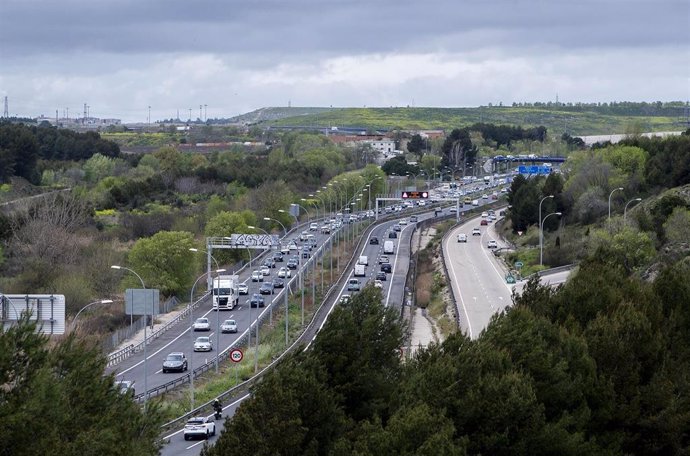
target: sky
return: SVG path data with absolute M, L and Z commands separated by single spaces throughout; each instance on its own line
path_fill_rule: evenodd
M 467 107 L 503 103 L 535 102 L 686 101 L 690 99 L 690 0 L 172 0 L 0 0 L 0 97 L 8 96 L 9 115 L 26 116 L 83 116 L 83 103 L 88 103 L 91 117 L 120 118 L 126 122 L 147 122 L 150 108 L 151 121 L 176 117 L 197 119 L 203 104 L 202 118 L 224 118 L 268 106 L 399 107 Z

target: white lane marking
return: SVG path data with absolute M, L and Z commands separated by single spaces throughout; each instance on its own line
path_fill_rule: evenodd
M 387 296 L 386 298 L 385 307 L 388 307 L 389 304 L 390 294 L 392 290 L 392 285 L 393 277 L 395 273 L 397 262 L 397 260 L 399 256 L 399 251 L 401 242 L 398 242 L 397 244 L 395 256 L 396 257 L 392 266 L 391 279 L 389 283 Z M 402 239 L 402 233 L 409 225 L 405 225 L 405 226 L 400 232 L 400 239 Z
M 480 238 L 481 244 L 480 246 L 483 253 L 489 263 L 499 277 L 502 285 L 506 287 L 508 291 L 512 293 L 512 289 L 510 285 L 505 282 L 504 275 L 497 269 L 492 260 L 487 253 L 489 249 L 484 247 L 484 241 L 483 243 L 484 233 Z
M 458 281 L 458 277 L 455 271 L 451 255 L 448 255 L 448 263 L 452 271 L 453 276 L 460 301 L 464 312 L 468 327 L 470 340 L 473 338 L 473 333 L 471 324 L 466 306 L 462 295 L 462 291 L 459 285 Z M 446 243 L 448 252 L 451 247 L 447 245 L 454 236 L 449 236 Z M 459 230 L 462 226 L 457 229 Z

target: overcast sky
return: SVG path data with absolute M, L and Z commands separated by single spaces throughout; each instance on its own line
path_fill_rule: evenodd
M 207 118 L 228 117 L 265 106 L 302 106 L 367 107 L 410 106 L 463 107 L 527 101 L 601 102 L 690 100 L 690 0 L 160 0 L 0 0 L 0 96 L 8 96 L 10 115 L 32 116 L 61 114 L 80 115 L 86 102 L 93 117 L 117 117 L 129 122 L 146 121 L 150 105 L 153 120 L 175 117 L 178 110 L 182 119 L 199 117 L 199 105 L 206 105 Z

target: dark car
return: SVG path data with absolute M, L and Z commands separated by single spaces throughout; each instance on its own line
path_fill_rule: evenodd
M 394 231 L 390 231 L 388 235 L 388 238 L 393 239 L 397 238 L 398 237 L 396 232 Z
M 188 367 L 187 360 L 183 352 L 174 352 L 167 355 L 164 361 L 162 368 L 162 372 L 165 373 L 172 371 L 177 371 L 182 372 L 187 371 Z
M 257 307 L 264 307 L 264 297 L 257 293 L 254 293 L 249 301 L 250 305 L 252 308 Z
M 271 268 L 275 268 L 276 264 L 275 260 L 272 258 L 267 258 L 266 260 L 265 258 L 263 265 L 268 267 Z
M 400 232 L 401 230 L 401 226 L 397 224 L 393 226 L 393 230 L 397 232 Z
M 284 288 L 285 282 L 282 278 L 274 278 L 272 281 L 274 289 L 275 288 Z
M 287 267 L 292 270 L 294 270 L 298 268 L 299 262 L 297 259 L 291 258 L 287 263 Z
M 270 281 L 266 281 L 264 282 L 263 282 L 259 290 L 259 293 L 263 295 L 266 294 L 273 294 L 273 289 L 274 287 L 272 282 Z
M 272 257 L 275 262 L 284 262 L 283 255 L 281 252 L 275 252 Z
M 378 237 L 371 237 L 369 243 L 369 244 L 373 245 L 377 245 L 379 244 L 379 240 Z
M 380 270 L 385 273 L 391 273 L 392 269 L 391 264 L 389 263 L 382 263 L 380 266 Z
M 376 280 L 380 280 L 385 281 L 386 279 L 386 272 L 382 271 L 378 271 L 376 275 Z
M 310 250 L 312 250 L 307 246 L 303 246 L 302 251 L 302 258 L 309 258 L 310 254 Z

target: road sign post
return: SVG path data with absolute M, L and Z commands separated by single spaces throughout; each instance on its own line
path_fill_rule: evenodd
M 237 348 L 238 349 L 233 349 L 230 353 L 230 360 L 234 363 L 234 367 L 235 375 L 236 385 L 239 384 L 238 377 L 238 364 L 242 361 L 243 357 L 243 353 L 241 349 Z

